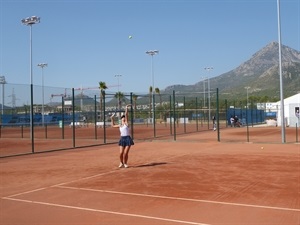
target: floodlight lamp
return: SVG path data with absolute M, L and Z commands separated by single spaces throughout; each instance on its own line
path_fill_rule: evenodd
M 46 63 L 40 63 L 36 66 L 38 66 L 42 68 L 48 66 L 48 64 Z
M 145 52 L 147 53 L 145 54 L 148 54 L 152 56 L 159 53 L 159 51 L 157 50 L 150 50 Z
M 40 23 L 40 17 L 34 16 L 30 17 L 28 17 L 24 19 L 21 20 L 21 22 L 25 25 L 29 26 L 35 24 Z
M 6 84 L 5 76 L 0 76 L 0 84 Z

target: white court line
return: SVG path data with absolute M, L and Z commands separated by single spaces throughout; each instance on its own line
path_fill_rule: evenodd
M 175 220 L 157 217 L 146 216 L 142 215 L 134 214 L 130 214 L 118 212 L 101 210 L 72 206 L 43 202 L 25 200 L 14 198 L 13 197 L 42 190 L 53 187 L 74 189 L 90 191 L 117 194 L 129 195 L 134 196 L 138 196 L 156 198 L 176 200 L 196 202 L 210 203 L 215 204 L 221 204 L 225 205 L 238 206 L 258 208 L 277 210 L 281 210 L 292 211 L 300 212 L 300 209 L 287 208 L 267 206 L 254 205 L 248 204 L 234 203 L 215 201 L 203 200 L 171 197 L 165 196 L 151 195 L 135 193 L 121 192 L 114 191 L 100 190 L 82 188 L 78 188 L 63 186 L 64 185 L 70 184 L 78 181 L 85 180 L 105 175 L 121 171 L 117 169 L 111 171 L 90 176 L 81 178 L 67 182 L 62 183 L 54 185 L 17 194 L 6 197 L 2 197 L 2 199 L 25 202 L 29 203 L 45 205 L 74 209 L 104 213 L 111 214 L 127 216 L 143 218 L 157 220 L 173 222 L 180 223 L 198 225 L 210 225 L 208 224 L 200 223 L 185 221 Z M 168 157 L 168 159 L 175 158 L 177 157 Z M 187 155 L 189 154 L 184 154 Z
M 88 211 L 103 213 L 110 214 L 125 216 L 141 218 L 146 219 L 158 220 L 162 221 L 166 221 L 170 222 L 186 224 L 199 225 L 210 225 L 208 224 L 200 223 L 187 221 L 177 220 L 164 218 L 158 217 L 148 216 L 136 214 L 124 213 L 112 211 L 102 210 L 95 209 L 89 208 L 72 206 L 59 204 L 50 203 L 37 201 L 24 200 L 20 199 L 5 197 L 4 197 L 1 199 L 24 202 L 28 203 L 44 205 L 64 208 L 81 210 Z
M 84 188 L 80 188 L 64 186 L 57 186 L 55 187 L 62 188 L 88 191 L 99 192 L 108 193 L 126 195 L 137 196 L 146 197 L 157 198 L 166 199 L 177 200 L 195 202 L 209 203 L 216 204 L 226 205 L 239 206 L 248 207 L 259 208 L 277 210 L 293 211 L 300 212 L 300 209 L 291 208 L 275 207 L 270 206 L 254 205 L 250 204 L 234 203 L 227 202 L 215 201 L 197 199 L 193 199 L 176 197 L 161 196 L 157 195 L 142 194 L 136 193 L 122 192 L 105 190 L 101 190 Z
M 86 177 L 81 178 L 74 180 L 58 184 L 53 185 L 50 187 L 54 187 L 68 184 L 83 180 L 85 180 L 93 178 L 100 176 L 106 175 L 112 173 L 119 171 L 117 170 L 119 169 L 107 172 L 94 175 Z
M 114 169 L 114 170 L 107 172 L 94 175 L 86 177 L 81 178 L 74 180 L 58 184 L 53 185 L 50 187 L 54 187 L 68 184 L 83 180 L 85 180 L 93 178 L 100 176 L 106 175 L 112 173 L 120 171 L 120 169 Z M 167 159 L 170 159 L 178 157 L 180 156 L 170 156 L 172 157 L 167 157 Z M 181 155 L 180 157 L 185 156 L 190 154 L 183 154 L 185 155 Z M 145 164 L 145 165 L 149 164 L 153 161 L 146 163 Z
M 43 190 L 53 187 L 64 185 L 79 181 L 89 179 L 100 176 L 105 175 L 118 171 L 119 170 L 114 170 L 112 171 L 103 173 L 94 175 L 93 176 L 85 177 L 74 180 L 67 182 L 62 183 L 49 186 L 41 188 L 28 191 L 22 192 L 8 196 L 6 196 L 6 198 L 8 198 L 15 197 L 20 195 L 27 194 L 35 192 L 42 190 Z M 5 197 L 2 197 L 3 200 Z
M 35 192 L 49 188 L 47 187 L 43 187 L 45 188 L 41 188 L 28 191 L 19 193 L 5 197 L 2 197 L 2 199 L 7 198 L 15 197 L 21 195 Z
M 53 187 L 64 185 L 65 185 L 79 181 L 84 180 L 85 180 L 97 177 L 120 171 L 119 169 L 115 169 L 111 171 L 98 174 L 86 177 L 80 178 L 66 182 L 61 183 L 45 187 L 28 191 L 24 192 L 22 192 L 8 196 L 6 197 L 13 197 L 21 195 L 38 191 Z M 175 158 L 179 156 L 170 156 L 172 157 L 167 157 L 167 159 Z M 184 156 L 189 154 L 185 154 L 181 156 Z M 151 163 L 150 161 L 149 163 Z

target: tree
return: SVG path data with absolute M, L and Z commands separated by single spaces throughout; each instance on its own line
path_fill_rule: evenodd
M 155 93 L 159 95 L 160 101 L 160 106 L 162 106 L 162 99 L 161 95 L 160 90 L 159 88 L 155 88 Z M 160 119 L 162 119 L 162 114 L 160 111 Z
M 134 119 L 136 116 L 136 112 L 137 104 L 137 100 L 138 96 L 134 94 L 132 95 L 134 107 Z
M 103 121 L 102 109 L 103 107 L 103 100 L 105 96 L 105 90 L 108 88 L 105 82 L 100 81 L 99 83 L 100 95 L 100 120 Z
M 122 106 L 122 102 L 125 101 L 124 96 L 125 95 L 121 92 L 117 92 L 114 96 L 117 100 L 118 104 L 118 109 L 120 110 Z

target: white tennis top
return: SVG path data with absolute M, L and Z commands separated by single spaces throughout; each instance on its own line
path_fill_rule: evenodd
M 125 125 L 123 125 L 119 127 L 121 137 L 122 136 L 129 136 L 130 135 L 129 128 L 128 126 L 124 124 Z

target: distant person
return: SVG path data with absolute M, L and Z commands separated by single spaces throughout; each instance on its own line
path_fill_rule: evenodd
M 295 114 L 298 119 L 299 117 L 299 110 L 296 110 Z
M 87 119 L 85 115 L 83 118 L 83 126 L 87 126 Z
M 231 127 L 234 127 L 234 123 L 235 121 L 234 116 L 231 116 L 230 121 Z
M 121 116 L 121 124 L 115 124 L 114 122 L 114 118 L 115 112 L 111 117 L 111 126 L 115 128 L 119 128 L 120 132 L 120 137 L 121 135 L 118 145 L 119 143 L 120 149 L 120 153 L 119 158 L 120 156 L 120 161 L 119 168 L 126 167 L 124 168 L 128 168 L 128 157 L 131 146 L 135 144 L 134 143 L 130 135 L 130 133 L 128 121 L 128 107 L 132 105 L 126 105 L 125 112 L 125 114 Z
M 213 123 L 213 131 L 216 131 L 216 117 L 214 116 L 212 117 Z
M 234 118 L 234 127 L 240 127 L 239 119 L 236 115 Z

